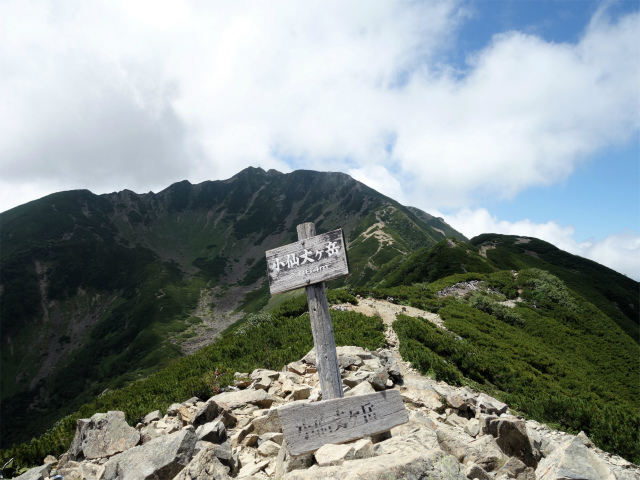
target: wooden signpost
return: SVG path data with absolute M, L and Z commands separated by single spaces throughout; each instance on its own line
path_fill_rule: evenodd
M 279 408 L 279 414 L 283 427 L 283 431 L 290 453 L 295 456 L 313 451 L 326 443 L 340 443 L 388 430 L 393 427 L 408 422 L 408 417 L 398 391 L 389 391 L 348 398 L 344 397 L 332 325 L 329 313 L 324 282 L 347 275 L 349 271 L 344 236 L 341 229 L 316 236 L 314 223 L 305 223 L 297 226 L 298 242 L 274 249 L 266 252 L 270 290 L 273 295 L 305 286 L 316 355 L 316 360 L 323 401 L 318 403 L 295 403 Z

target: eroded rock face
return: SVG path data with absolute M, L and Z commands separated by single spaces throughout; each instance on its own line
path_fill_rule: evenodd
M 164 480 L 171 480 L 189 463 L 192 457 L 197 438 L 193 429 L 184 429 L 172 434 L 156 438 L 140 447 L 130 449 L 111 458 L 105 465 L 104 480 L 143 480 L 147 479 Z
M 587 479 L 592 480 L 617 480 L 610 468 L 600 459 L 577 437 L 573 437 L 568 439 L 555 450 L 551 455 L 540 462 L 536 471 L 536 475 L 539 480 Z
M 140 440 L 140 434 L 135 428 L 128 426 L 123 412 L 115 411 L 104 413 L 97 413 L 89 419 L 81 419 L 77 421 L 77 429 L 69 453 L 69 460 L 93 459 L 109 457 L 129 449 L 138 444 Z

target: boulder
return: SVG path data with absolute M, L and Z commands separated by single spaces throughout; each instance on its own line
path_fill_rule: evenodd
M 215 401 L 210 400 L 203 405 L 197 408 L 191 419 L 189 423 L 197 427 L 205 424 L 214 420 L 218 414 L 219 410 L 218 406 Z
M 156 411 L 151 412 L 145 416 L 142 422 L 146 425 L 150 424 L 152 422 L 157 421 L 162 419 L 162 415 L 160 411 L 156 409 Z
M 275 466 L 275 478 L 281 479 L 286 474 L 295 470 L 303 469 L 307 469 L 313 465 L 314 461 L 314 454 L 310 453 L 295 457 L 291 456 L 286 446 L 286 441 L 284 441 L 282 447 L 279 451 Z
M 469 420 L 467 424 L 464 427 L 464 432 L 473 437 L 475 437 L 479 434 L 480 426 L 478 419 L 474 418 Z
M 440 396 L 430 385 L 425 382 L 406 382 L 404 386 L 400 388 L 401 396 L 404 402 L 412 405 L 416 407 L 421 407 L 423 406 L 431 410 L 442 411 L 443 407 L 442 401 Z
M 192 457 L 197 438 L 195 432 L 189 429 L 185 429 L 169 435 L 158 437 L 141 446 L 130 449 L 111 458 L 105 465 L 104 480 L 143 480 L 151 478 L 155 480 L 171 480 L 189 463 Z
M 343 383 L 348 386 L 352 388 L 367 380 L 371 374 L 370 372 L 361 371 L 357 371 L 352 373 L 343 379 Z
M 41 466 L 40 466 L 29 469 L 28 471 L 19 476 L 14 478 L 14 480 L 42 480 L 47 477 L 48 477 L 51 470 L 52 466 L 51 464 L 46 464 Z
M 336 445 L 337 444 L 326 444 L 316 451 L 314 455 L 317 463 L 320 467 L 335 465 L 340 465 L 347 460 L 368 458 L 374 455 L 372 439 L 366 438 L 352 443 Z
M 253 420 L 253 433 L 260 435 L 271 432 L 276 433 L 282 432 L 282 426 L 279 418 L 277 409 L 273 409 L 267 410 L 265 414 L 258 417 Z
M 616 480 L 609 466 L 601 460 L 577 437 L 568 438 L 549 456 L 540 462 L 535 472 L 538 480 L 584 479 L 595 480 Z
M 245 390 L 243 391 L 234 391 L 221 393 L 212 398 L 214 402 L 221 408 L 228 410 L 232 410 L 250 404 L 255 405 L 261 408 L 269 408 L 278 398 L 268 394 L 263 390 Z
M 110 411 L 106 413 L 96 413 L 89 419 L 78 419 L 76 432 L 69 451 L 69 460 L 94 459 L 108 457 L 127 450 L 138 444 L 140 440 L 140 433 L 134 428 L 127 424 L 124 413 L 120 411 Z
M 364 395 L 372 393 L 375 393 L 375 391 L 369 382 L 363 382 L 358 385 L 344 394 L 345 397 Z
M 331 466 L 305 470 L 296 470 L 284 475 L 283 480 L 359 480 L 363 479 L 372 480 L 419 480 L 423 479 L 438 480 L 466 480 L 462 467 L 454 458 L 441 452 L 430 452 L 426 454 L 412 453 L 403 453 L 391 455 L 383 455 L 371 458 L 345 461 L 341 466 Z
M 496 478 L 506 475 L 509 479 L 524 480 L 536 480 L 535 472 L 533 468 L 526 466 L 522 461 L 512 456 L 495 474 Z
M 465 474 L 468 479 L 488 480 L 492 480 L 494 478 L 489 474 L 482 468 L 478 465 L 470 461 L 465 468 Z
M 200 441 L 205 441 L 217 444 L 224 442 L 226 439 L 226 429 L 224 425 L 221 421 L 215 421 L 203 425 L 196 430 L 197 439 Z
M 230 480 L 229 472 L 229 468 L 221 463 L 215 454 L 215 448 L 205 448 L 198 453 L 185 468 L 176 475 L 172 480 Z
M 258 453 L 263 456 L 268 457 L 274 457 L 278 455 L 281 446 L 275 442 L 270 440 L 268 440 L 261 443 L 258 447 Z
M 378 391 L 382 391 L 386 389 L 386 384 L 389 379 L 389 375 L 385 371 L 379 370 L 373 374 L 369 377 L 369 381 L 374 389 L 374 390 Z
M 508 407 L 507 405 L 488 395 L 482 393 L 477 396 L 476 402 L 476 408 L 480 410 L 480 412 L 484 413 L 493 414 L 499 415 L 506 412 Z
M 491 435 L 496 438 L 496 442 L 503 452 L 509 456 L 515 456 L 528 466 L 534 468 L 536 467 L 541 457 L 540 452 L 534 449 L 527 435 L 526 424 L 525 420 L 514 418 L 506 418 L 490 416 L 481 416 L 480 423 L 482 433 Z

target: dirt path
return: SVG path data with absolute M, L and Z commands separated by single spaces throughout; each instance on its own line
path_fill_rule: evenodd
M 404 314 L 410 316 L 423 318 L 433 323 L 440 328 L 446 329 L 443 324 L 442 320 L 438 315 L 412 307 L 397 305 L 384 300 L 372 299 L 369 298 L 365 299 L 359 299 L 359 304 L 355 306 L 350 304 L 345 304 L 333 307 L 360 313 L 370 316 L 379 316 L 383 321 L 386 327 L 385 336 L 387 346 L 392 352 L 400 368 L 403 378 L 424 378 L 418 371 L 412 368 L 410 362 L 404 362 L 399 353 L 399 342 L 396 332 L 392 329 L 392 324 L 396 319 L 396 314 Z

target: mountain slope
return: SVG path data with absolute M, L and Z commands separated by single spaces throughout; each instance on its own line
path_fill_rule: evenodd
M 289 174 L 250 168 L 227 180 L 192 185 L 184 180 L 158 193 L 138 194 L 127 190 L 99 196 L 85 190 L 57 193 L 0 214 L 2 252 L 0 258 L 0 327 L 2 331 L 2 439 L 28 438 L 106 389 L 114 389 L 155 372 L 186 352 L 191 352 L 213 341 L 216 335 L 242 316 L 242 311 L 258 311 L 269 299 L 264 251 L 297 240 L 295 226 L 313 220 L 319 233 L 341 227 L 350 241 L 351 276 L 335 284 L 364 284 L 384 264 L 419 247 L 436 244 L 445 233 L 465 238 L 446 224 L 417 209 L 404 207 L 344 174 L 297 171 Z

